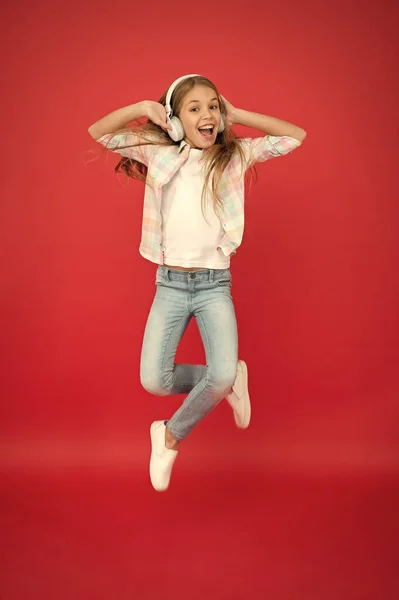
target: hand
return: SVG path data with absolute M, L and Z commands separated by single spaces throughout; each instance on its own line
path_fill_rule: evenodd
M 165 106 L 155 101 L 150 101 L 150 100 L 146 102 L 146 112 L 145 116 L 155 124 L 162 128 L 165 131 L 172 129 L 171 125 L 167 124 L 166 120 L 167 116 Z
M 235 118 L 234 114 L 236 109 L 235 108 L 232 104 L 227 101 L 224 97 L 220 95 L 226 110 L 226 114 L 224 116 L 225 123 L 226 129 L 231 129 L 231 128 L 235 123 Z

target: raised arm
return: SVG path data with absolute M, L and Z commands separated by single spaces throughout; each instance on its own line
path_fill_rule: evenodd
M 296 139 L 301 142 L 303 142 L 307 134 L 305 130 L 300 127 L 278 118 L 252 112 L 241 109 L 234 109 L 233 117 L 234 123 L 257 129 L 267 134 L 274 136 L 288 136 Z
M 142 117 L 147 117 L 153 123 L 161 128 L 165 131 L 171 129 L 171 125 L 167 121 L 167 116 L 165 106 L 157 102 L 149 100 L 145 100 L 122 108 L 112 112 L 90 126 L 88 130 L 91 136 L 96 140 L 107 134 L 114 133 L 121 129 L 124 129 L 129 123 Z
M 88 129 L 89 134 L 96 140 L 102 137 L 103 135 L 115 132 L 126 127 L 131 122 L 147 115 L 147 101 L 142 101 L 135 104 L 132 104 L 114 111 L 92 124 Z
M 241 109 L 235 107 L 222 96 L 221 96 L 226 108 L 226 113 L 227 126 L 231 128 L 234 124 L 238 124 L 257 129 L 271 136 L 287 136 L 295 139 L 302 143 L 306 137 L 307 134 L 305 130 L 295 125 L 283 120 L 273 117 Z

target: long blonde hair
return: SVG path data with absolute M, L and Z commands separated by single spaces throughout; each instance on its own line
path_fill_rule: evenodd
M 223 209 L 223 202 L 220 192 L 220 182 L 224 171 L 235 153 L 239 153 L 242 168 L 240 178 L 246 173 L 245 162 L 245 157 L 238 137 L 230 130 L 226 130 L 217 134 L 215 143 L 203 152 L 203 160 L 206 168 L 204 184 L 201 199 L 202 211 L 205 206 L 205 195 L 212 175 L 212 183 L 211 187 L 214 207 L 215 211 L 219 208 Z M 118 148 L 126 148 L 139 145 L 155 144 L 165 146 L 177 145 L 181 143 L 173 141 L 167 133 L 159 126 L 148 120 L 136 126 L 131 126 L 118 131 L 113 135 L 133 133 L 138 137 L 137 143 L 124 146 L 118 144 Z M 179 116 L 184 97 L 192 90 L 195 85 L 201 85 L 211 88 L 218 97 L 222 115 L 226 115 L 226 107 L 215 86 L 210 80 L 202 76 L 193 76 L 182 81 L 174 90 L 171 101 L 171 107 L 174 115 Z M 147 166 L 128 157 L 123 157 L 114 168 L 116 173 L 123 172 L 126 176 L 151 185 L 147 178 Z M 158 102 L 164 106 L 166 106 L 167 89 Z M 252 165 L 249 171 L 256 176 L 256 168 Z

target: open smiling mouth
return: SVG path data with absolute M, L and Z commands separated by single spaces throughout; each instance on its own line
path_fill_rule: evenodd
M 207 126 L 209 127 L 198 128 L 199 131 L 203 137 L 207 137 L 209 138 L 212 136 L 214 128 L 212 127 L 214 126 Z

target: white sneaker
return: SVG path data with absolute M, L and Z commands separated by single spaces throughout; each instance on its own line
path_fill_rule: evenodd
M 151 442 L 150 475 L 151 482 L 156 491 L 164 491 L 168 488 L 173 464 L 177 456 L 178 452 L 177 450 L 169 449 L 165 446 L 165 431 L 166 427 L 163 421 L 156 421 L 151 424 L 150 431 Z
M 246 363 L 242 360 L 238 360 L 236 380 L 234 384 L 232 393 L 228 394 L 226 398 L 233 410 L 236 423 L 239 428 L 247 428 L 249 424 L 251 416 L 251 407 L 248 388 L 248 371 Z

